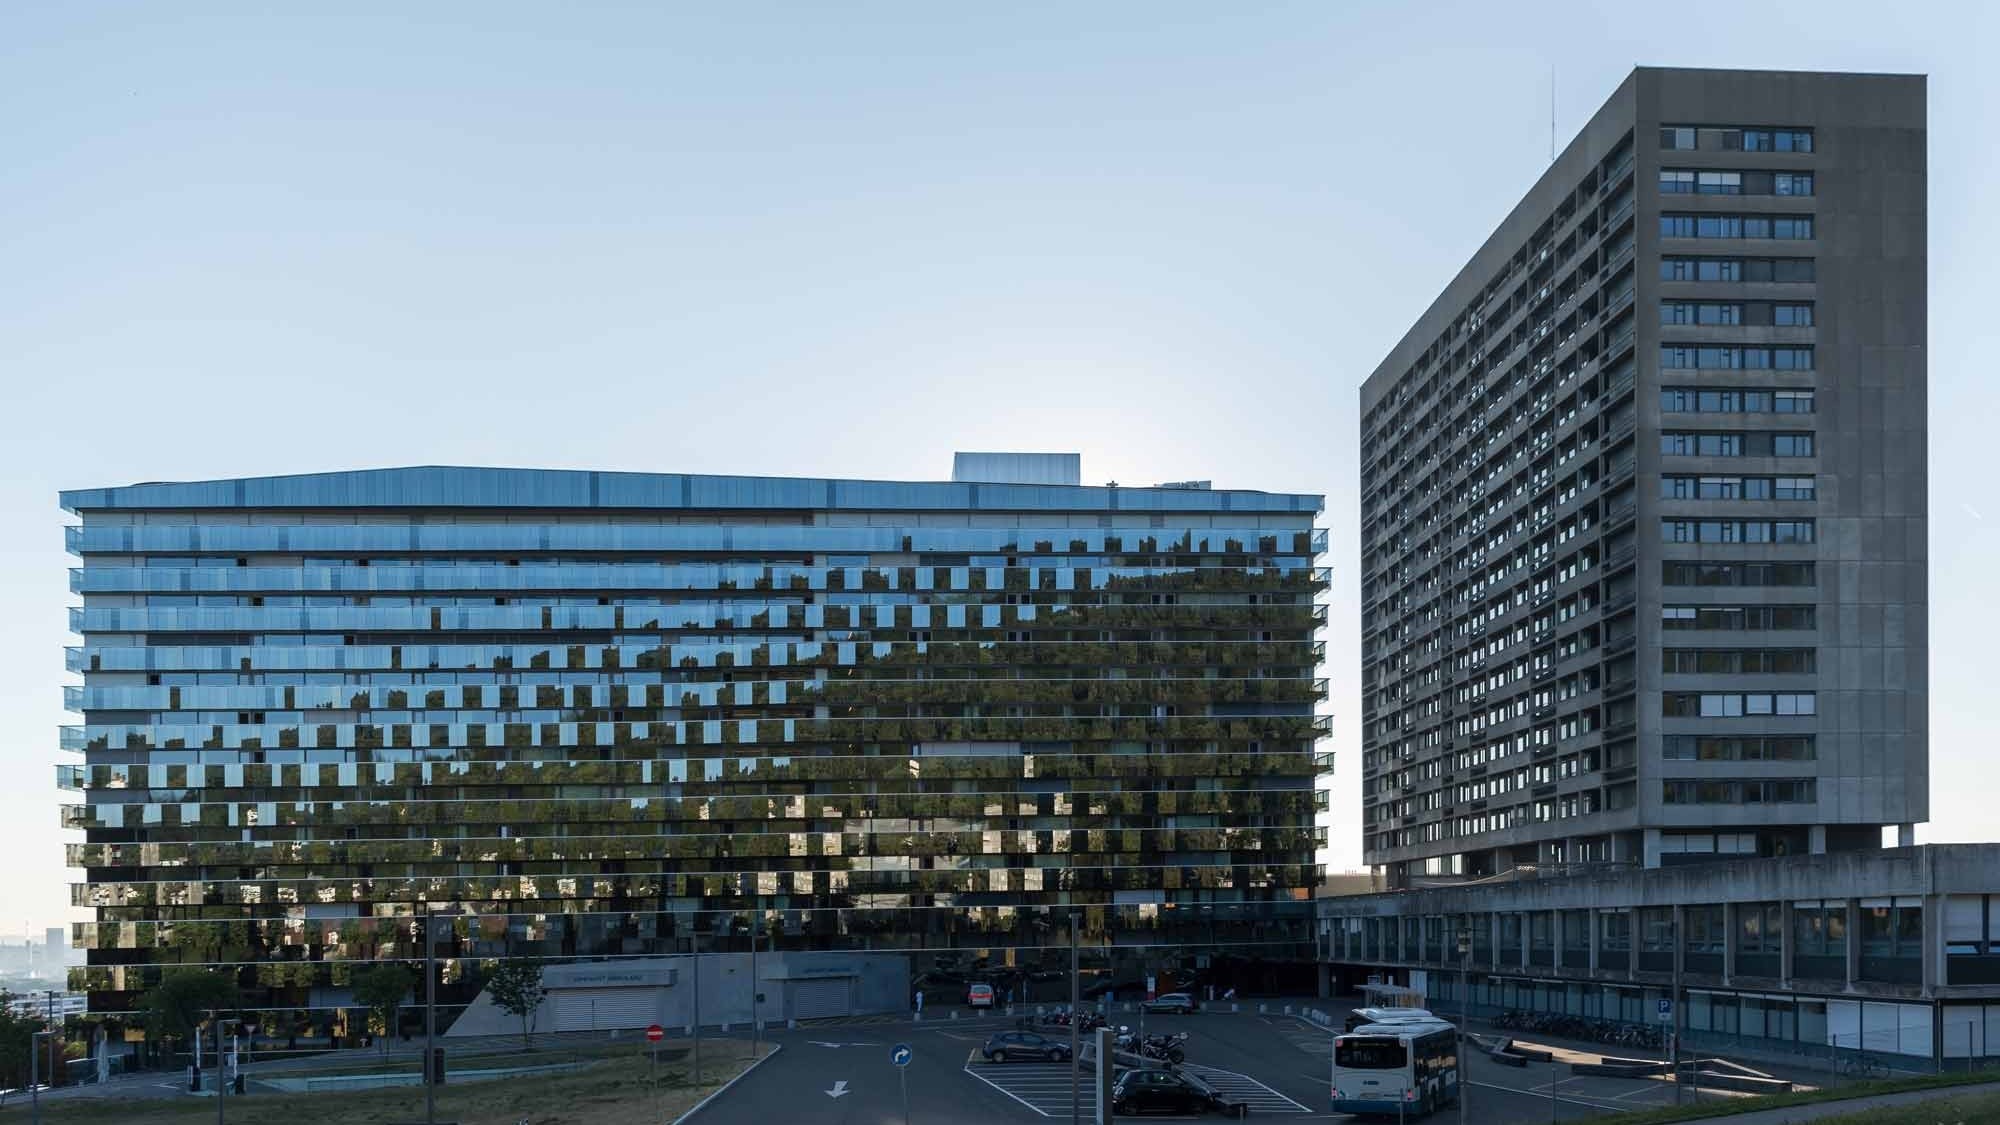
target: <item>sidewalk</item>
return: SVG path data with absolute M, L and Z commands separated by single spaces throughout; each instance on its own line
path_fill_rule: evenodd
M 1914 1091 L 1763 1110 L 1731 1115 L 1714 1119 L 1734 1125 L 1788 1125 L 1792 1123 L 1822 1120 L 1873 1109 L 1918 1105 L 1928 1102 L 1970 1095 L 1987 1095 L 2000 1093 L 2000 1081 L 1942 1089 Z

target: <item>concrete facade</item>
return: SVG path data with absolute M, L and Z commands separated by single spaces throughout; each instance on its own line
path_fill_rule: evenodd
M 1823 1054 L 1849 1049 L 1929 1061 L 2000 1056 L 2000 845 L 1938 845 L 1644 869 L 1605 868 L 1592 873 L 1319 899 L 1321 954 L 1337 992 L 1371 978 L 1423 983 L 1430 999 L 1456 1012 L 1467 994 L 1456 983 L 1465 972 L 1474 1013 L 1512 1009 L 1555 1011 L 1620 1022 L 1653 1022 L 1657 999 L 1672 998 L 1689 1039 L 1772 1053 Z M 1458 955 L 1459 934 L 1469 935 L 1470 953 Z
M 1878 846 L 1884 826 L 1910 827 L 1928 817 L 1925 284 L 1925 84 L 1920 76 L 1638 69 L 1624 82 L 1362 387 L 1362 477 L 1364 853 L 1399 885 L 1496 874 L 1520 866 L 1623 862 L 1654 866 L 1737 855 L 1786 855 Z

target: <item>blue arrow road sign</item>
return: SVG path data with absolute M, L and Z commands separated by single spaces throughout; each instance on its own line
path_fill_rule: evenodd
M 912 1048 L 905 1044 L 896 1044 L 892 1048 L 890 1057 L 893 1065 L 903 1068 L 909 1064 L 913 1056 Z

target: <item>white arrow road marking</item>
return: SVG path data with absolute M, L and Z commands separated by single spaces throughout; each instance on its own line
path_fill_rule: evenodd
M 841 1042 L 819 1041 L 807 1041 L 812 1045 L 833 1049 L 837 1049 L 845 1047 L 863 1047 L 876 1046 L 877 1044 L 870 1042 Z
M 834 1084 L 832 1088 L 824 1092 L 830 1097 L 836 1099 L 848 1093 L 846 1080 L 837 1080 Z

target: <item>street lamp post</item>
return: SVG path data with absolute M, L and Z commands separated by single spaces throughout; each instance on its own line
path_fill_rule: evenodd
M 425 1040 L 423 1069 L 425 1089 L 425 1125 L 432 1125 L 435 1121 L 435 1092 L 437 1073 L 435 1046 L 435 982 L 436 976 L 434 930 L 436 917 L 432 904 L 426 902 L 424 909 L 425 977 Z
M 1071 962 L 1071 1000 L 1070 1009 L 1071 1049 L 1070 1053 L 1072 1098 L 1072 1125 L 1081 1125 L 1080 1088 L 1080 1026 L 1081 1020 L 1079 959 L 1078 946 L 1078 921 L 1073 907 L 1070 916 Z
M 39 1061 L 41 1050 L 40 1040 L 52 1037 L 59 1033 L 54 1029 L 45 1029 L 32 1032 L 30 1039 L 30 1056 L 31 1065 L 29 1086 L 31 1091 L 32 1118 L 34 1125 L 41 1125 L 41 1116 L 39 1106 Z
M 1459 1031 L 1457 1097 L 1459 1125 L 1468 1125 L 1467 1095 L 1470 1064 L 1468 1045 L 1470 1017 L 1469 969 L 1472 947 L 1472 937 L 1469 917 L 1467 925 L 1460 929 L 1457 940 L 1460 968 L 1461 1022 Z

